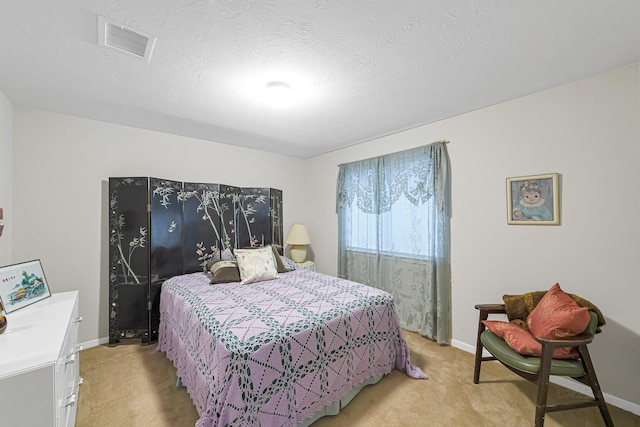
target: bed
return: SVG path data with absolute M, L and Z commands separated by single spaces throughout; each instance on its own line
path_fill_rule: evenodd
M 174 364 L 180 381 L 186 388 L 199 414 L 198 427 L 231 425 L 236 426 L 305 426 L 325 415 L 337 413 L 363 386 L 376 382 L 395 368 L 406 373 L 410 378 L 423 379 L 427 376 L 410 361 L 409 351 L 399 325 L 391 295 L 381 290 L 350 281 L 302 269 L 296 269 L 273 279 L 243 285 L 237 282 L 210 285 L 211 273 L 193 273 L 174 277 L 163 282 L 160 303 L 160 322 L 158 346 Z

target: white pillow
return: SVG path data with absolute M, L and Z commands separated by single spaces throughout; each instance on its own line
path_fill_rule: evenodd
M 275 262 L 273 256 L 273 252 L 270 246 L 253 249 L 236 249 L 234 252 L 240 273 L 241 284 L 245 284 L 279 278 Z

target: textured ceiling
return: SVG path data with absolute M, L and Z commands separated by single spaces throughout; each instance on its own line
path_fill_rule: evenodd
M 539 0 L 535 1 L 491 0 L 333 0 L 3 0 L 0 9 L 0 89 L 16 106 L 25 106 L 301 157 L 309 157 L 477 109 L 640 61 L 640 0 Z M 98 15 L 138 31 L 158 36 L 150 62 L 98 45 Z M 294 101 L 286 107 L 272 107 L 261 96 L 267 83 L 273 80 L 287 81 L 293 88 Z

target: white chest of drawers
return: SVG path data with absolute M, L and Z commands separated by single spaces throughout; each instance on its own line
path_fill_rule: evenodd
M 78 315 L 78 291 L 54 294 L 49 298 L 23 308 L 7 316 L 8 328 L 0 337 L 0 425 L 10 427 L 66 427 L 75 425 L 76 407 L 78 388 L 81 381 L 79 374 L 79 354 L 80 348 L 77 343 L 78 323 L 82 320 Z

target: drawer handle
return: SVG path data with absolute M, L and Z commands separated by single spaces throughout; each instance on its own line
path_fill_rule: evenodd
M 79 352 L 83 350 L 83 346 L 82 345 L 78 345 L 74 347 L 71 352 L 70 351 L 66 357 L 68 361 L 70 359 L 73 357 L 76 357 Z M 65 362 L 68 363 L 73 363 L 72 361 L 70 362 Z
M 65 365 L 71 364 L 75 363 L 76 358 L 76 354 L 75 353 L 67 357 L 67 362 L 66 360 Z
M 74 321 L 75 323 L 79 323 L 83 321 L 83 317 L 82 316 L 78 316 Z
M 75 393 L 73 394 L 67 398 L 67 404 L 64 406 L 67 407 L 72 407 L 76 404 L 77 396 Z

